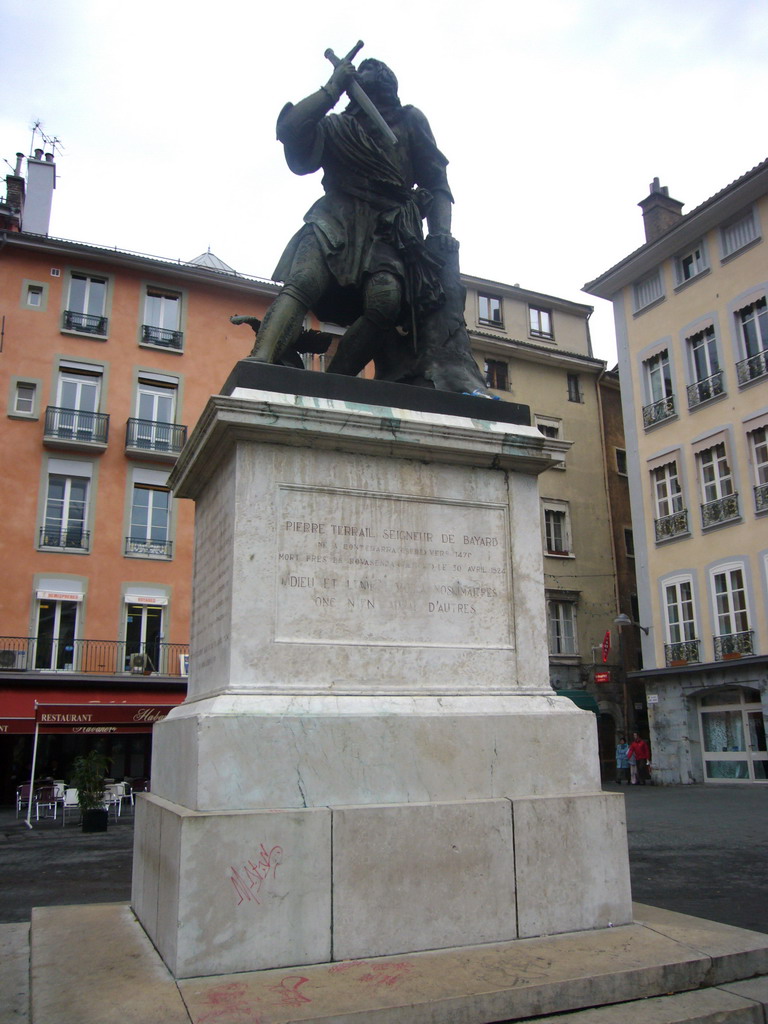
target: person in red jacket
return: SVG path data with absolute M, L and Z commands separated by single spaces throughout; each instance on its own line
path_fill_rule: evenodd
M 640 736 L 636 731 L 633 735 L 633 742 L 629 745 L 628 756 L 629 764 L 630 768 L 631 784 L 637 784 L 644 785 L 647 777 L 647 765 L 650 758 L 650 751 L 647 743 Z

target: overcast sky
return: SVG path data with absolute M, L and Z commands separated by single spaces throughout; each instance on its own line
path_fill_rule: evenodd
M 341 55 L 363 38 L 365 55 L 385 60 L 399 77 L 401 99 L 424 110 L 448 163 L 464 272 L 595 305 L 592 323 L 595 355 L 616 362 L 610 306 L 580 288 L 644 242 L 639 203 L 655 175 L 688 211 L 768 156 L 764 104 L 768 95 L 768 3 L 764 0 L 417 0 L 242 3 L 231 0 L 135 0 L 122 4 L 93 0 L 0 0 L 4 52 L 0 66 L 0 158 L 13 165 L 16 151 L 30 152 L 32 123 L 39 118 L 47 135 L 60 138 L 51 235 L 188 261 L 208 248 L 241 273 L 267 278 L 306 209 L 320 193 L 319 174 L 300 179 L 289 172 L 275 138 L 275 118 L 285 101 L 300 99 L 326 81 L 332 69 L 322 55 L 328 46 Z

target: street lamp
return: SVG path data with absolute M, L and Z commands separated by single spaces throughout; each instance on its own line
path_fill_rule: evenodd
M 647 636 L 649 633 L 650 627 L 645 627 L 631 619 L 626 613 L 622 613 L 614 619 L 614 623 L 621 631 L 621 628 L 629 625 L 636 627 L 643 631 Z

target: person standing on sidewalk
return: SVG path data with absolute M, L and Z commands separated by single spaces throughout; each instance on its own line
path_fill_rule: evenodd
M 631 778 L 631 784 L 636 784 L 645 785 L 647 774 L 647 765 L 650 758 L 650 751 L 647 743 L 641 737 L 636 731 L 633 735 L 633 742 L 629 745 L 628 752 L 628 756 Z
M 628 755 L 629 747 L 623 734 L 619 734 L 617 738 L 617 742 L 615 754 L 615 781 L 617 785 L 623 782 L 629 782 L 629 768 Z

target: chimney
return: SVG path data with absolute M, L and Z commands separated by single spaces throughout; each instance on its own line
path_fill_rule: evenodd
M 27 187 L 22 216 L 21 229 L 25 232 L 48 235 L 52 202 L 52 194 L 55 187 L 55 161 L 52 153 L 44 154 L 43 149 L 36 149 L 34 156 L 27 157 Z
M 646 238 L 646 242 L 652 242 L 676 224 L 682 217 L 682 208 L 684 204 L 669 197 L 668 186 L 661 187 L 659 178 L 655 177 L 649 187 L 650 194 L 638 204 L 642 210 Z
M 20 225 L 25 201 L 25 182 L 21 173 L 23 158 L 23 153 L 16 153 L 17 158 L 14 173 L 6 175 L 6 197 L 4 201 L 0 199 L 0 228 L 12 231 L 21 231 Z

